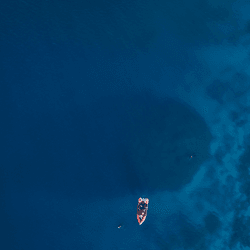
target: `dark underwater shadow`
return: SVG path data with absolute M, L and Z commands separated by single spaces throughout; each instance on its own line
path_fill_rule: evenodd
M 9 158 L 9 164 L 14 167 L 6 169 L 7 173 L 11 178 L 13 188 L 28 190 L 44 190 L 73 198 L 82 199 L 86 201 L 95 200 L 99 197 L 108 199 L 132 194 L 137 195 L 148 195 L 159 190 L 177 191 L 190 182 L 202 163 L 208 159 L 211 135 L 204 121 L 199 114 L 187 105 L 172 99 L 159 99 L 148 93 L 144 92 L 138 94 L 132 94 L 104 97 L 93 103 L 89 103 L 85 109 L 74 104 L 69 108 L 68 113 L 55 117 L 50 114 L 41 114 L 36 117 L 28 117 L 24 119 L 30 127 L 27 136 L 33 152 L 24 153 L 18 143 L 16 146 L 15 157 Z
M 209 156 L 209 145 L 212 137 L 206 124 L 202 118 L 194 109 L 187 105 L 178 101 L 168 98 L 164 100 L 159 99 L 146 92 L 140 94 L 105 98 L 97 102 L 92 106 L 91 113 L 92 118 L 96 121 L 95 126 L 96 130 L 95 134 L 99 136 L 99 145 L 103 145 L 105 152 L 110 156 L 106 159 L 110 162 L 109 166 L 116 165 L 113 172 L 117 187 L 113 194 L 122 190 L 121 188 L 128 188 L 129 192 L 133 194 L 149 193 L 161 190 L 175 191 L 180 189 L 190 182 L 203 162 L 207 160 Z M 106 179 L 107 184 L 104 188 L 111 184 L 112 180 Z

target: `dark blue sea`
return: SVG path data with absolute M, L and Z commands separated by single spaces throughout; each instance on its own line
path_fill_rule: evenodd
M 7 250 L 211 250 L 250 250 L 250 46 L 250 2 L 241 0 L 171 0 L 167 1 L 115 0 L 10 0 L 1 2 L 0 9 L 0 217 L 0 250 Z M 137 204 L 140 197 L 149 199 L 147 218 L 140 226 L 137 220 Z

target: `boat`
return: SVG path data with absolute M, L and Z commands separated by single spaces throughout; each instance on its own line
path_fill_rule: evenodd
M 147 214 L 149 199 L 147 198 L 141 198 L 141 196 L 138 200 L 137 211 L 137 219 L 140 226 L 145 220 L 147 215 Z

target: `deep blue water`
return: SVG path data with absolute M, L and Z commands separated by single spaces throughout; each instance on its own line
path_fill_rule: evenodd
M 250 5 L 242 1 L 125 1 L 52 1 L 10 0 L 0 6 L 0 124 L 1 158 L 0 165 L 1 225 L 0 250 L 74 249 L 153 249 L 250 249 L 249 232 L 249 136 L 249 19 L 248 12 Z M 136 219 L 136 206 L 139 197 L 150 198 L 147 220 L 140 227 Z

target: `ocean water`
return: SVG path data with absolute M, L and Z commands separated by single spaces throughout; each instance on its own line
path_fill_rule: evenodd
M 101 250 L 137 249 L 162 250 L 184 250 L 188 249 L 211 250 L 250 249 L 249 174 L 250 79 L 249 58 L 249 15 L 250 5 L 244 1 L 183 1 L 109 1 L 54 0 L 50 1 L 10 0 L 0 5 L 0 135 L 1 147 L 0 176 L 1 218 L 0 250 L 74 249 Z M 136 218 L 138 197 L 149 198 L 148 216 L 140 227 Z

